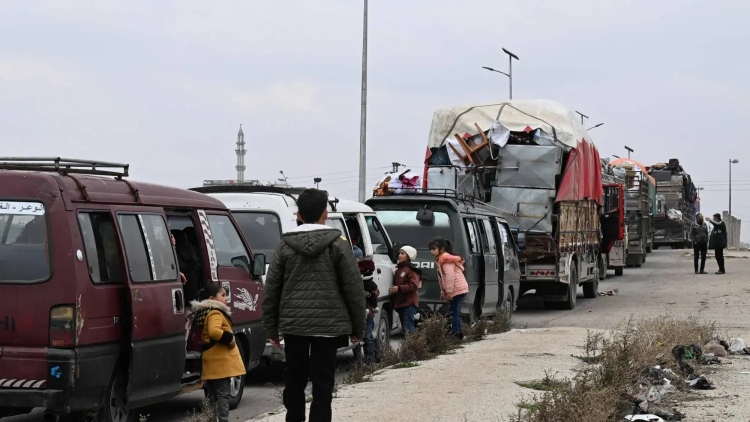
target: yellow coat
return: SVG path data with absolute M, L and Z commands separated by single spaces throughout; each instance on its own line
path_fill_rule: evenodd
M 212 300 L 206 300 L 198 303 L 194 302 L 193 306 L 199 315 L 206 312 L 202 335 L 202 343 L 206 345 L 213 342 L 213 346 L 203 352 L 202 357 L 202 380 L 213 380 L 245 375 L 245 367 L 238 345 L 231 349 L 227 343 L 234 339 L 231 321 L 226 315 L 232 315 L 229 309 L 225 304 Z

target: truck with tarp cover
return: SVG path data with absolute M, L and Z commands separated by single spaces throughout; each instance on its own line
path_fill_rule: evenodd
M 653 236 L 653 197 L 655 193 L 655 181 L 648 173 L 645 166 L 636 161 L 624 158 L 611 161 L 613 165 L 625 175 L 627 193 L 626 197 L 627 207 L 626 221 L 628 233 L 628 254 L 627 265 L 633 267 L 641 267 L 646 260 L 646 255 L 651 249 L 651 244 Z
M 656 182 L 656 211 L 654 219 L 654 249 L 663 246 L 669 246 L 676 250 L 691 246 L 690 237 L 690 230 L 695 221 L 695 207 L 697 196 L 697 190 L 690 175 L 681 166 L 678 159 L 670 159 L 668 163 L 658 163 L 648 168 L 649 174 Z
M 585 298 L 598 297 L 599 274 L 603 269 L 603 244 L 609 244 L 614 231 L 603 232 L 600 222 L 603 193 L 600 156 L 596 147 L 574 112 L 561 104 L 550 100 L 511 100 L 502 103 L 451 107 L 437 110 L 434 114 L 429 136 L 423 187 L 426 191 L 451 190 L 476 198 L 513 215 L 518 226 L 515 236 L 520 246 L 521 293 L 532 291 L 542 296 L 547 307 L 572 309 L 576 306 L 578 287 L 582 285 Z

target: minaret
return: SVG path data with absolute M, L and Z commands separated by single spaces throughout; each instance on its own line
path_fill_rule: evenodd
M 237 149 L 235 150 L 237 157 L 237 163 L 236 167 L 237 173 L 237 183 L 244 183 L 244 172 L 246 168 L 244 161 L 244 157 L 246 153 L 245 147 L 244 136 L 243 130 L 241 124 L 237 137 L 237 143 L 236 141 Z

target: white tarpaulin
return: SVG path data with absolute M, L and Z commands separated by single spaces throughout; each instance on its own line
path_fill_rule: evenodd
M 443 146 L 447 140 L 454 140 L 454 134 L 461 136 L 468 132 L 471 137 L 478 134 L 475 123 L 484 131 L 491 130 L 490 135 L 492 142 L 501 146 L 507 142 L 509 132 L 519 132 L 540 129 L 544 132 L 541 138 L 550 137 L 553 143 L 569 149 L 576 147 L 578 142 L 583 140 L 594 143 L 580 122 L 580 116 L 556 101 L 541 99 L 543 100 L 510 100 L 502 103 L 479 105 L 459 106 L 440 109 L 434 113 L 427 146 L 433 148 Z

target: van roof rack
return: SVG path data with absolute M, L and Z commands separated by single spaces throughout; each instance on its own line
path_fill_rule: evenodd
M 116 178 L 121 179 L 129 176 L 129 164 L 112 163 L 110 162 L 74 159 L 55 157 L 0 157 L 0 170 L 11 170 L 30 171 L 49 172 L 58 173 L 62 175 L 76 174 L 80 174 L 104 176 L 112 176 Z

